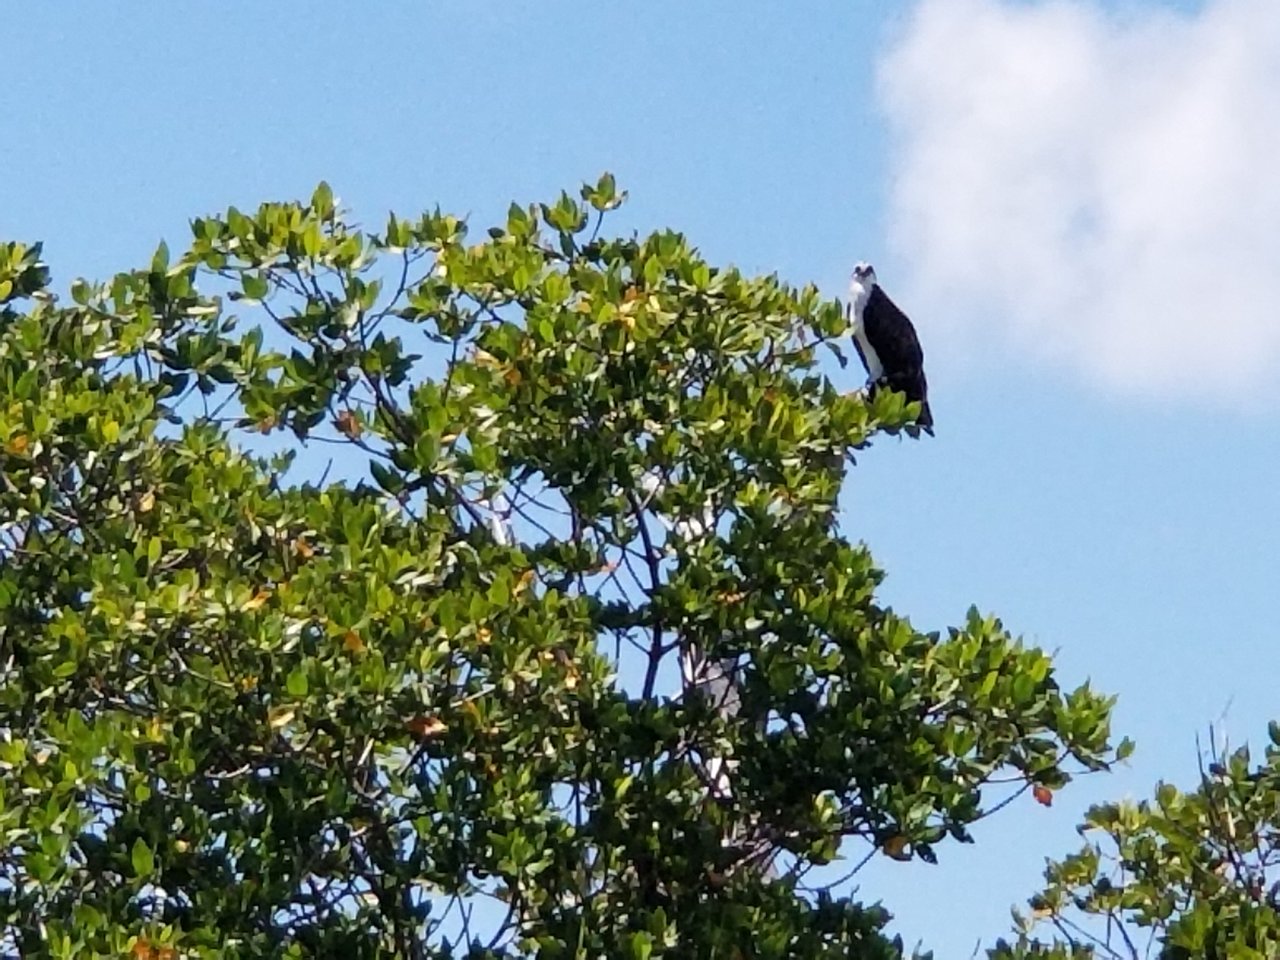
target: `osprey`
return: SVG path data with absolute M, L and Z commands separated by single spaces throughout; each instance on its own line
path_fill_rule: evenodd
M 874 268 L 866 262 L 859 262 L 854 269 L 850 286 L 854 342 L 869 376 L 872 394 L 881 386 L 903 393 L 908 401 L 922 404 L 917 424 L 932 435 L 933 420 L 927 398 L 927 384 L 923 366 L 923 352 L 911 321 L 883 291 L 877 282 Z

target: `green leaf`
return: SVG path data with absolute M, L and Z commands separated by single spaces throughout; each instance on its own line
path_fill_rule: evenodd
M 163 274 L 168 271 L 170 260 L 170 254 L 167 244 L 162 241 L 158 246 L 153 256 L 151 264 L 151 271 L 154 273 Z
M 308 257 L 313 259 L 319 256 L 323 240 L 320 228 L 317 223 L 313 222 L 306 226 L 302 234 L 303 250 Z
M 518 204 L 512 203 L 508 211 L 507 232 L 514 237 L 522 239 L 530 235 L 532 231 L 533 223 L 527 211 Z
M 651 257 L 644 262 L 643 275 L 646 285 L 651 288 L 656 287 L 663 276 L 664 270 L 662 263 L 655 257 Z
M 405 487 L 404 479 L 395 471 L 374 459 L 370 464 L 370 470 L 375 480 L 382 489 L 393 496 L 398 495 Z
M 154 871 L 154 856 L 152 850 L 140 836 L 135 840 L 131 850 L 131 862 L 135 876 L 142 878 L 150 877 Z
M 70 659 L 66 659 L 55 664 L 52 669 L 52 674 L 55 679 L 65 679 L 76 674 L 79 670 L 79 666 L 76 661 Z
M 311 206 L 314 213 L 323 221 L 327 221 L 333 218 L 335 212 L 333 191 L 327 181 L 320 181 L 312 195 Z
M 289 694 L 296 697 L 304 697 L 308 693 L 309 687 L 308 677 L 302 666 L 297 666 L 289 673 L 286 684 L 286 688 Z
M 630 935 L 628 944 L 629 954 L 634 960 L 648 960 L 652 952 L 653 946 L 653 935 L 647 931 L 637 931 Z
M 584 186 L 582 193 L 583 199 L 590 203 L 593 208 L 602 212 L 614 209 L 621 203 L 623 198 L 617 194 L 615 178 L 611 173 L 606 172 L 599 179 L 594 187 Z
M 247 272 L 241 275 L 241 285 L 245 297 L 252 300 L 260 300 L 265 297 L 268 290 L 268 282 L 265 276 Z

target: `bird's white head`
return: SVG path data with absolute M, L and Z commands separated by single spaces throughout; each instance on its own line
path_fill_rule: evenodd
M 853 270 L 850 281 L 850 299 L 853 310 L 858 313 L 866 303 L 872 289 L 877 283 L 874 269 L 871 264 L 863 261 L 856 264 Z

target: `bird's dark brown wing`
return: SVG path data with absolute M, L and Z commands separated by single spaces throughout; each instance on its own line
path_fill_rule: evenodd
M 923 368 L 923 352 L 913 325 L 910 320 L 884 292 L 879 286 L 875 285 L 870 293 L 863 315 L 866 335 L 886 371 L 906 371 Z

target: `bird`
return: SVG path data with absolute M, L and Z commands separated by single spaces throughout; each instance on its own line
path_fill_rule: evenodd
M 909 402 L 919 402 L 921 406 L 917 424 L 932 436 L 934 422 L 927 396 L 927 383 L 923 365 L 923 351 L 912 322 L 879 286 L 874 268 L 864 260 L 854 267 L 850 284 L 850 310 L 852 317 L 854 343 L 869 377 L 871 396 L 881 386 L 903 393 Z

